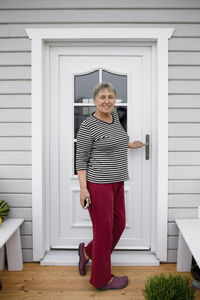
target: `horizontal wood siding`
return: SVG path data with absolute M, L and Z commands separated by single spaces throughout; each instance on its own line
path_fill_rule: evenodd
M 31 43 L 26 34 L 25 28 L 36 27 L 76 27 L 81 26 L 90 27 L 95 25 L 103 27 L 107 26 L 153 27 L 171 27 L 176 29 L 169 43 L 169 203 L 168 226 L 168 262 L 176 262 L 178 231 L 174 221 L 177 218 L 192 218 L 197 216 L 197 208 L 200 204 L 200 55 L 200 2 L 195 0 L 171 0 L 167 1 L 147 0 L 126 0 L 122 1 L 116 0 L 88 0 L 84 1 L 80 0 L 67 1 L 59 0 L 55 1 L 51 0 L 45 1 L 36 0 L 32 1 L 20 0 L 0 0 L 0 7 L 0 145 L 0 188 L 1 198 L 7 200 L 11 208 L 11 217 L 22 217 L 26 220 L 22 227 L 22 235 L 23 255 L 25 261 L 32 261 L 31 171 Z

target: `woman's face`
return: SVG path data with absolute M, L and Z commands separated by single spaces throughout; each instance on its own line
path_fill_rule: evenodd
M 114 108 L 115 104 L 115 102 L 116 98 L 114 92 L 107 90 L 109 89 L 105 89 L 99 92 L 94 100 L 94 103 L 98 111 L 105 114 L 111 113 Z

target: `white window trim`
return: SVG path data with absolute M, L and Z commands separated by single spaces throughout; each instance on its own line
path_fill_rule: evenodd
M 45 92 L 45 42 L 50 41 L 85 41 L 104 41 L 117 41 L 122 44 L 125 41 L 137 41 L 141 42 L 146 41 L 156 42 L 156 62 L 157 66 L 156 83 L 157 113 L 157 203 L 155 215 L 156 221 L 155 235 L 156 239 L 153 247 L 157 257 L 161 261 L 167 261 L 167 226 L 168 204 L 168 40 L 172 35 L 175 29 L 171 28 L 113 28 L 110 27 L 106 28 L 27 28 L 26 31 L 29 37 L 32 41 L 32 206 L 33 228 L 33 261 L 39 261 L 43 258 L 46 251 L 49 250 L 45 237 L 46 219 L 46 208 L 45 199 L 46 195 L 45 186 L 45 148 L 44 125 L 44 111 L 43 111 Z

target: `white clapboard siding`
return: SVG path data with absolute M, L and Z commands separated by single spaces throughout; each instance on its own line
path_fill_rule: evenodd
M 168 234 L 171 235 L 178 235 L 179 231 L 177 226 L 175 222 L 169 222 L 168 225 Z
M 185 95 L 182 94 L 178 95 L 169 95 L 169 108 L 200 108 L 200 95 Z
M 3 179 L 31 179 L 31 166 L 1 166 L 0 164 L 0 178 Z
M 174 220 L 178 218 L 185 218 L 196 217 L 197 209 L 200 204 L 200 179 L 199 175 L 200 161 L 200 22 L 200 1 L 176 0 L 150 0 L 126 0 L 122 1 L 110 0 L 79 0 L 71 0 L 67 1 L 59 0 L 33 0 L 0 0 L 0 7 L 0 124 L 0 178 L 5 178 L 0 180 L 0 198 L 5 199 L 10 204 L 12 217 L 22 217 L 26 220 L 21 229 L 24 261 L 28 262 L 33 260 L 32 246 L 31 183 L 31 43 L 24 28 L 58 27 L 77 27 L 82 26 L 89 27 L 93 26 L 104 27 L 158 27 L 163 28 L 168 27 L 175 28 L 172 39 L 169 40 L 169 195 L 168 203 L 169 207 L 168 240 L 168 262 L 175 262 L 177 258 L 177 242 L 178 230 Z
M 13 95 L 6 94 L 8 95 L 0 95 L 0 108 L 31 108 L 31 95 Z
M 30 123 L 0 123 L 0 136 L 31 136 L 31 125 Z M 17 117 L 17 112 L 16 115 Z M 16 122 L 16 120 L 14 121 Z M 0 121 L 1 122 L 1 119 Z
M 32 195 L 30 194 L 6 194 L 0 193 L 0 198 L 8 203 L 10 207 L 32 207 Z
M 0 179 L 0 189 L 1 193 L 31 193 L 32 191 L 32 189 L 31 180 L 6 180 Z
M 200 80 L 193 81 L 191 80 L 170 80 L 169 83 L 169 93 L 174 94 L 200 94 Z
M 200 165 L 200 152 L 169 152 L 168 157 L 169 165 Z
M 169 138 L 169 151 L 200 151 L 200 138 Z
M 0 90 L 2 94 L 24 94 L 31 93 L 31 82 L 28 80 L 19 80 L 15 81 L 0 81 Z
M 159 25 L 156 23 L 146 24 L 138 23 L 138 24 L 133 22 L 135 21 L 133 20 L 127 24 L 125 19 L 125 22 L 121 21 L 120 24 L 114 23 L 98 24 L 98 26 L 105 27 L 126 27 L 143 28 L 149 26 L 155 28 L 159 27 L 162 28 L 168 27 L 175 28 L 175 30 L 173 34 L 173 37 L 194 37 L 198 38 L 199 36 L 200 28 L 200 24 L 183 24 L 173 23 L 167 24 L 163 23 L 159 23 Z M 39 23 L 29 23 L 25 25 L 23 24 L 1 24 L 0 29 L 0 37 L 9 37 L 13 38 L 17 37 L 22 38 L 27 38 L 27 35 L 24 29 L 25 27 L 32 28 L 40 28 L 45 27 L 43 28 L 50 27 L 56 28 L 60 27 L 65 28 L 76 27 L 80 27 L 80 23 L 59 23 L 53 24 L 50 22 L 45 24 Z M 86 20 L 82 26 L 86 27 L 90 27 L 95 25 L 93 24 L 87 23 L 87 21 Z M 149 4 L 150 3 L 152 2 L 148 0 Z M 142 2 L 141 0 L 140 3 Z
M 190 194 L 195 194 L 200 193 L 200 180 L 169 180 L 169 184 L 168 185 L 169 189 L 168 190 L 170 194 Z
M 31 249 L 33 247 L 32 236 L 30 235 L 23 235 L 22 233 L 21 238 L 22 248 L 25 249 Z
M 41 10 L 27 10 L 25 14 L 23 10 L 4 10 L 0 11 L 0 17 L 1 23 L 21 23 L 22 21 L 26 23 L 32 22 L 43 23 L 49 22 L 53 23 L 64 22 L 85 22 L 87 19 L 87 22 L 99 22 L 97 23 L 106 22 L 111 23 L 115 22 L 119 22 L 122 20 L 126 20 L 126 22 L 133 22 L 137 23 L 140 22 L 144 23 L 157 22 L 161 23 L 172 22 L 179 22 L 190 23 L 199 22 L 200 11 L 195 9 L 191 9 L 189 14 L 187 10 L 173 9 L 174 10 L 168 9 L 161 10 L 159 9 L 151 9 L 151 11 L 143 9 L 124 9 L 120 10 L 110 9 L 109 10 L 103 9 L 92 9 L 88 10 L 78 9 L 74 9 L 66 10 L 68 9 L 53 10 L 49 9 Z
M 172 38 L 169 42 L 169 50 L 172 51 L 199 51 L 200 49 L 200 39 L 196 38 L 186 38 L 180 37 L 182 38 Z
M 29 66 L 19 67 L 21 66 L 12 67 L 14 66 L 1 66 L 0 71 L 0 80 L 6 80 L 13 79 L 11 80 L 22 79 L 20 80 L 26 79 L 30 79 L 31 77 L 31 67 Z
M 200 65 L 200 52 L 184 52 L 178 51 L 176 52 L 169 52 L 169 65 L 184 65 L 182 66 L 191 65 Z
M 31 41 L 27 38 L 11 38 L 9 39 L 1 39 L 0 47 L 0 51 L 31 51 Z
M 200 181 L 200 166 L 169 166 L 168 171 L 169 180 L 170 179 L 190 179 L 188 180 L 195 179 L 199 179 Z
M 32 151 L 1 151 L 0 154 L 0 165 L 30 165 L 32 161 L 31 152 Z
M 199 207 L 200 205 L 200 198 L 198 194 L 170 194 L 168 198 L 168 204 L 170 208 L 174 208 L 193 207 Z
M 33 260 L 33 253 L 32 249 L 22 249 L 23 261 L 26 262 L 32 262 Z
M 32 222 L 30 221 L 25 221 L 22 225 L 20 229 L 21 233 L 21 234 L 26 235 L 32 235 Z
M 12 218 L 22 218 L 26 221 L 31 221 L 32 217 L 32 209 L 30 208 L 12 208 L 12 206 L 9 212 L 9 217 Z
M 192 137 L 199 136 L 200 138 L 200 123 L 170 123 L 169 126 L 169 136 L 172 137 L 183 136 L 188 137 Z M 199 112 L 200 114 L 200 110 L 199 108 Z M 199 118 L 200 120 L 200 117 Z
M 134 0 L 125 0 L 121 1 L 111 0 L 108 1 L 104 0 L 99 1 L 97 0 L 84 0 L 84 8 L 94 8 L 92 7 L 101 8 L 158 8 L 200 8 L 200 3 L 195 0 L 190 0 L 189 4 L 187 0 L 177 1 L 170 0 L 166 2 L 167 1 L 161 0 L 158 1 L 154 0 L 151 1 L 147 0 L 140 1 Z M 14 0 L 10 1 L 6 0 L 1 0 L 0 4 L 0 8 L 7 9 L 17 9 L 22 8 L 20 9 L 49 8 L 78 8 L 80 9 L 83 8 L 83 1 L 81 0 L 66 1 L 60 0 L 55 1 L 53 0 L 44 1 L 38 0 L 31 1 L 23 0 L 14 1 Z
M 31 138 L 27 137 L 0 137 L 0 150 L 31 150 Z
M 0 65 L 9 66 L 7 65 L 14 66 L 30 66 L 31 64 L 31 53 L 25 52 L 4 52 L 0 52 Z
M 197 218 L 198 214 L 197 208 L 169 208 L 168 219 L 170 221 L 175 221 L 175 219 L 181 219 L 181 218 L 185 219 L 192 218 Z
M 31 110 L 29 109 L 1 109 L 0 112 L 0 122 L 30 122 L 31 120 Z
M 200 80 L 200 66 L 170 66 L 169 69 L 169 79 L 196 79 Z

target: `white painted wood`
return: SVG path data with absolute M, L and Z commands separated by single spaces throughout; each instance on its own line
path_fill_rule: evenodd
M 21 238 L 22 248 L 25 249 L 32 249 L 33 245 L 32 240 L 32 235 L 22 235 Z
M 188 207 L 192 208 L 192 207 L 196 208 L 196 207 L 200 206 L 200 198 L 198 194 L 174 194 L 176 195 L 171 194 L 168 196 L 169 202 L 169 207 L 172 208 L 181 208 Z
M 200 193 L 200 189 L 199 180 L 170 180 L 169 183 L 169 193 L 178 193 L 180 194 L 189 193 L 191 194 Z
M 173 249 L 174 250 L 171 249 L 169 250 L 168 251 L 168 260 L 166 260 L 170 263 L 176 263 L 177 261 L 177 250 Z
M 11 164 L 18 165 L 30 165 L 31 163 L 31 152 L 29 151 L 1 151 L 0 160 L 0 164 L 2 165 L 6 164 L 7 165 Z
M 178 232 L 178 228 L 175 222 L 169 222 L 168 225 L 168 233 L 170 237 L 171 235 L 174 236 L 174 235 L 178 236 L 179 230 Z
M 169 95 L 169 108 L 200 108 L 200 106 L 199 95 L 184 95 L 180 94 L 182 95 Z
M 198 180 L 200 177 L 200 166 L 170 166 L 168 170 L 169 170 L 169 179 L 190 179 L 188 180 L 194 179 Z
M 177 225 L 179 229 L 179 240 L 178 253 L 177 268 L 178 272 L 189 271 L 191 267 L 191 262 L 192 254 L 198 266 L 200 266 L 200 256 L 199 252 L 200 242 L 199 238 L 200 232 L 200 219 L 183 219 L 179 220 L 176 220 Z
M 23 269 L 23 264 L 22 249 L 21 245 L 20 232 L 19 228 L 18 228 L 15 233 L 11 236 L 6 244 L 6 251 L 7 257 L 8 271 L 22 271 Z
M 178 236 L 168 236 L 168 249 L 177 249 L 178 247 Z
M 152 138 L 151 129 L 151 117 L 149 113 L 151 109 L 151 68 L 151 48 L 137 47 L 119 47 L 121 48 L 104 46 L 104 48 L 99 47 L 77 47 L 79 48 L 56 47 L 51 50 L 52 62 L 50 69 L 52 70 L 51 81 L 51 120 L 52 130 L 50 134 L 51 138 L 51 186 L 51 220 L 54 220 L 51 224 L 51 248 L 76 248 L 81 236 L 84 241 L 90 242 L 92 235 L 90 221 L 89 214 L 83 211 L 80 205 L 80 200 L 78 178 L 73 176 L 73 126 L 71 125 L 73 121 L 73 115 L 66 118 L 66 110 L 73 111 L 73 100 L 66 101 L 66 99 L 73 99 L 74 88 L 73 81 L 73 74 L 82 74 L 92 70 L 105 69 L 118 74 L 128 74 L 128 126 L 128 133 L 131 139 L 145 140 L 145 134 L 148 132 Z M 151 200 L 150 193 L 151 189 L 150 185 L 151 177 L 151 158 L 148 162 L 144 157 L 144 151 L 129 151 L 129 170 L 130 180 L 125 183 L 126 206 L 127 216 L 127 226 L 116 248 L 127 249 L 150 248 L 150 212 Z M 136 103 L 130 99 L 139 99 Z M 66 82 L 68 82 L 68 87 L 66 90 Z M 132 199 L 137 199 L 133 203 Z M 56 97 L 59 93 L 60 98 Z M 56 78 L 60 78 L 59 82 Z M 143 85 L 144 89 L 140 89 Z M 61 178 L 65 178 L 64 182 Z
M 6 81 L 0 81 L 0 87 L 1 93 L 19 94 L 20 93 L 30 93 L 31 91 L 31 82 L 29 81 L 22 81 L 24 80 L 16 81 L 8 81 L 4 80 Z
M 22 225 L 20 229 L 21 234 L 23 235 L 27 235 L 31 236 L 28 238 L 31 238 L 31 243 L 32 241 L 32 222 L 30 221 L 25 221 Z
M 177 220 L 175 219 L 179 219 L 183 218 L 186 219 L 197 218 L 198 214 L 198 209 L 196 208 L 169 208 L 168 213 L 168 220 L 171 222 Z
M 200 67 L 198 66 L 170 66 L 169 69 L 169 79 L 200 79 Z
M 197 37 L 199 36 L 200 26 L 199 24 L 191 23 L 183 24 L 185 23 L 179 23 L 181 24 L 171 22 L 170 27 L 175 28 L 175 30 L 173 34 L 173 37 L 193 37 L 191 36 Z M 16 37 L 23 38 L 27 37 L 27 35 L 25 29 L 27 26 L 27 24 L 1 24 L 0 27 L 0 37 L 12 37 L 12 38 Z M 53 23 L 53 24 L 49 22 L 48 24 L 38 23 L 29 23 L 28 26 L 30 28 L 47 28 L 45 27 L 52 28 L 63 27 L 67 28 L 76 27 L 80 27 L 80 24 L 76 23 L 63 23 L 61 24 L 57 23 Z M 127 27 L 127 24 L 121 22 L 117 24 L 117 23 L 106 24 L 95 22 L 96 25 L 101 28 L 107 27 L 111 27 L 120 28 Z M 147 28 L 147 24 L 139 23 L 134 23 L 134 19 L 132 23 L 131 21 L 128 25 L 129 28 Z M 85 22 L 82 26 L 82 27 L 89 28 L 93 27 L 95 25 Z M 168 25 L 170 24 L 165 24 L 159 23 L 159 29 L 160 28 L 165 28 L 170 26 Z M 151 26 L 153 28 L 157 28 L 158 24 L 156 23 L 152 23 Z M 148 3 L 152 3 L 152 0 L 151 2 Z M 139 2 L 142 3 L 144 2 Z
M 169 65 L 200 65 L 200 53 L 198 52 L 192 52 L 192 54 L 191 56 L 191 52 L 182 52 L 176 51 L 178 52 L 169 52 Z
M 175 109 L 171 108 L 173 109 L 169 109 L 169 121 L 172 122 L 200 122 L 200 109 L 194 108 L 196 109 L 185 109 L 187 108 L 181 109 Z
M 23 136 L 21 137 L 29 136 L 30 138 L 31 134 L 31 123 L 4 123 L 0 123 L 0 136 Z M 6 114 L 5 119 L 11 118 L 11 115 L 13 114 Z M 17 111 L 15 116 L 18 116 L 18 114 Z M 21 116 L 19 116 L 19 117 L 23 117 Z M 3 121 L 6 122 L 8 121 Z M 4 118 L 3 116 L 2 118 Z M 16 117 L 14 118 L 16 119 Z M 16 122 L 16 120 L 14 121 Z
M 24 219 L 8 218 L 3 222 L 2 223 L 0 227 L 0 248 L 4 246 L 3 245 L 7 243 L 7 242 L 10 238 L 22 224 L 24 221 Z
M 31 29 L 26 30 L 30 38 L 33 38 L 32 47 L 32 60 L 33 64 L 32 73 L 32 84 L 33 104 L 35 113 L 33 119 L 33 138 L 36 142 L 33 151 L 33 161 L 35 161 L 33 175 L 33 191 L 35 190 L 33 197 L 33 216 L 36 216 L 37 221 L 33 226 L 33 252 L 34 260 L 42 259 L 44 251 L 43 242 L 43 232 L 44 228 L 41 216 L 43 216 L 42 203 L 43 194 L 42 187 L 43 180 L 41 176 L 42 172 L 42 129 L 41 117 L 42 113 L 41 104 L 41 96 L 43 92 L 42 88 L 43 84 L 43 72 L 41 75 L 42 65 L 42 58 L 44 58 L 44 52 L 43 41 L 51 37 L 51 39 L 81 39 L 85 38 L 96 39 L 100 38 L 105 41 L 114 37 L 118 40 L 129 39 L 152 40 L 157 41 L 156 47 L 157 63 L 157 76 L 158 80 L 157 84 L 158 88 L 157 93 L 158 99 L 162 99 L 166 105 L 159 105 L 158 111 L 160 115 L 158 118 L 158 128 L 164 128 L 164 135 L 160 132 L 158 135 L 158 171 L 157 175 L 159 179 L 159 187 L 157 193 L 159 204 L 156 216 L 162 220 L 157 220 L 157 226 L 153 229 L 157 234 L 158 243 L 154 241 L 153 243 L 155 247 L 157 256 L 162 260 L 167 260 L 167 183 L 168 179 L 167 170 L 167 150 L 166 143 L 168 134 L 167 129 L 167 97 L 168 87 L 167 83 L 168 75 L 168 38 L 170 38 L 174 29 L 149 29 L 136 28 L 132 29 L 128 28 L 119 29 L 113 28 L 108 28 L 100 29 L 96 28 L 84 29 L 71 28 L 70 30 L 66 29 L 35 30 Z M 34 118 L 36 122 L 36 110 L 39 117 L 39 123 L 37 118 L 37 124 L 34 123 Z M 36 214 L 36 207 L 40 214 Z M 156 244 L 159 247 L 156 249 Z M 47 243 L 46 247 L 49 247 Z
M 200 138 L 198 137 L 196 138 L 169 138 L 169 151 L 200 151 Z
M 22 218 L 27 221 L 31 221 L 32 219 L 32 209 L 29 207 L 25 208 L 27 207 L 19 208 L 21 207 L 15 207 L 11 208 L 11 209 L 9 213 L 9 217 L 12 218 Z
M 181 38 L 172 38 L 169 42 L 169 51 L 199 51 L 200 49 L 200 40 L 197 36 L 197 38 L 193 38 L 189 37 L 190 38 L 183 37 Z
M 31 110 L 29 109 L 1 109 L 0 114 L 0 122 L 30 122 L 31 120 Z
M 31 150 L 31 138 L 27 137 L 0 137 L 0 150 L 16 150 L 14 151 L 23 150 Z
M 13 208 L 14 207 L 22 207 L 26 208 L 28 207 L 32 207 L 32 195 L 30 194 L 5 194 L 1 193 L 1 198 L 5 200 L 9 205 L 9 206 Z
M 169 124 L 169 137 L 200 137 L 200 123 L 196 123 L 194 124 L 188 123 L 184 124 L 184 123 L 179 124 L 173 123 L 174 124 Z M 175 121 L 175 114 L 172 114 L 171 116 Z M 181 113 L 181 118 L 183 118 L 185 119 L 186 117 L 184 112 L 184 117 L 183 117 Z M 194 118 L 198 118 L 197 113 L 196 115 L 195 113 Z M 198 165 L 199 160 L 198 162 L 196 162 Z M 200 114 L 200 109 L 199 112 Z M 179 117 L 180 119 L 180 114 Z M 193 121 L 192 119 L 191 121 Z M 200 117 L 199 118 L 200 120 Z
M 199 165 L 200 159 L 200 152 L 169 152 L 169 165 Z
M 31 193 L 31 180 L 0 180 L 0 189 L 1 193 Z
M 0 108 L 31 108 L 31 96 L 29 95 L 11 95 L 7 94 L 9 95 L 0 95 Z
M 0 169 L 1 179 L 21 179 L 31 179 L 31 167 L 29 166 L 0 166 Z
M 30 66 L 31 64 L 31 53 L 24 52 L 20 52 L 12 53 L 14 52 L 9 52 L 5 53 L 3 52 L 1 53 L 0 54 L 0 65 L 6 66 L 8 65 L 13 66 L 22 65 L 26 65 Z
M 186 242 L 185 241 L 183 236 L 181 232 L 179 234 L 178 249 L 177 266 L 177 271 L 180 272 L 189 272 L 191 268 L 192 257 L 192 253 L 191 253 L 189 248 Z
M 1 23 L 21 23 L 21 20 L 26 23 L 33 22 L 41 23 L 43 22 L 48 23 L 48 22 L 52 23 L 81 22 L 95 22 L 101 23 L 103 22 L 112 23 L 125 21 L 128 22 L 141 23 L 152 23 L 156 21 L 158 23 L 165 23 L 182 22 L 193 23 L 198 22 L 199 18 L 199 10 L 194 9 L 189 11 L 190 13 L 186 10 L 172 9 L 174 10 L 168 9 L 161 10 L 157 9 L 151 9 L 151 15 L 148 9 L 139 9 L 135 10 L 127 9 L 117 10 L 113 9 L 109 10 L 104 9 L 103 11 L 94 8 L 89 10 L 82 10 L 70 9 L 70 11 L 64 9 L 60 10 L 56 9 L 50 10 L 49 9 L 43 10 L 37 10 L 37 14 L 32 10 L 27 10 L 25 15 L 23 10 L 11 10 L 6 12 L 6 10 L 0 11 L 0 15 Z
M 23 259 L 24 262 L 33 262 L 33 250 L 31 249 L 22 249 Z
M 0 248 L 0 271 L 2 271 L 5 267 L 5 246 L 4 246 Z
M 154 253 L 147 251 L 135 251 L 137 252 L 129 251 L 116 251 L 118 250 L 114 251 L 111 257 L 112 265 L 115 266 L 159 266 L 160 264 L 159 260 L 156 257 Z M 78 258 L 77 251 L 71 250 L 53 250 L 46 253 L 44 258 L 40 263 L 42 266 L 47 265 L 58 265 L 64 266 L 62 265 L 70 266 L 68 265 L 76 266 L 78 263 Z M 88 265 L 91 265 L 91 262 L 89 262 Z
M 3 66 L 5 67 L 1 67 L 0 72 L 0 79 L 7 79 L 5 80 L 12 79 L 22 79 L 20 80 L 26 79 L 30 79 L 31 77 L 31 68 L 28 66 L 23 67 L 19 66 L 11 67 L 13 66 Z
M 25 38 L 13 38 L 7 39 L 7 38 L 5 39 L 1 39 L 0 50 L 1 51 L 30 51 L 31 49 L 31 43 L 29 39 Z
M 180 94 L 195 94 L 200 93 L 200 86 L 199 81 L 185 80 L 170 80 L 169 83 L 169 93 Z
M 84 8 L 94 8 L 92 7 L 99 8 L 134 8 L 132 9 L 139 8 L 164 8 L 162 9 L 171 8 L 199 8 L 200 6 L 199 1 L 191 0 L 189 4 L 188 1 L 184 0 L 180 1 L 176 0 L 177 1 L 170 0 L 166 3 L 164 0 L 159 1 L 153 0 L 150 2 L 146 0 L 139 2 L 135 0 L 124 0 L 123 3 L 120 1 L 113 1 L 115 0 L 106 1 L 92 0 L 94 1 L 84 0 Z M 20 9 L 18 8 L 25 9 L 52 8 L 69 9 L 73 8 L 82 9 L 83 7 L 83 2 L 80 0 L 74 0 L 73 2 L 60 0 L 57 0 L 56 3 L 52 0 L 44 1 L 37 0 L 33 2 L 28 2 L 24 0 L 18 0 L 17 5 L 14 0 L 10 1 L 2 0 L 0 6 L 0 8 L 7 9 Z

